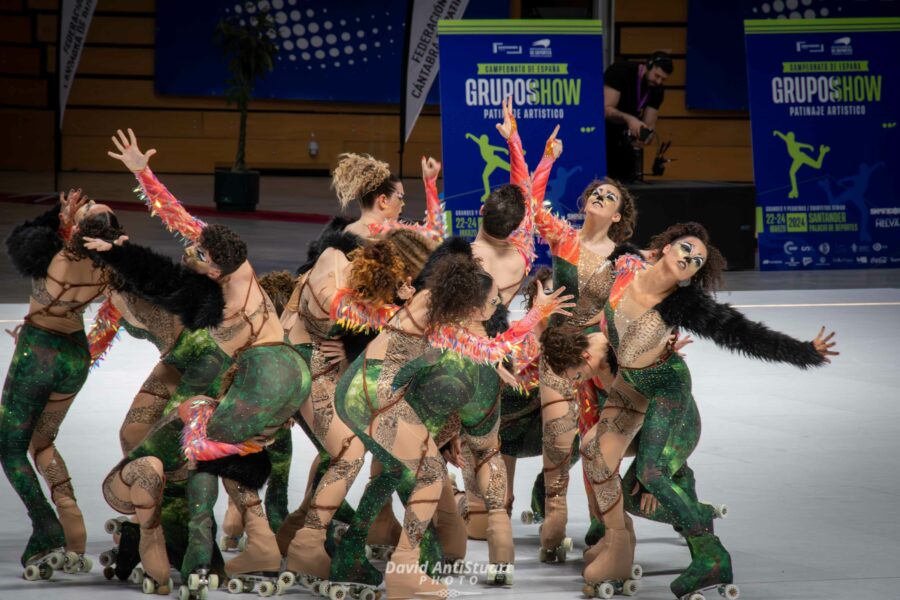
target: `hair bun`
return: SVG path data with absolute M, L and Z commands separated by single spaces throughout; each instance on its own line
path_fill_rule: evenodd
M 390 168 L 387 163 L 376 159 L 368 154 L 344 153 L 339 156 L 338 164 L 332 174 L 332 188 L 336 191 L 342 210 L 355 200 L 359 200 L 367 194 L 382 185 L 391 175 Z

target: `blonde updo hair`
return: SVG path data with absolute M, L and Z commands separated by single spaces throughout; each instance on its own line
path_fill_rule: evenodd
M 395 186 L 400 180 L 391 173 L 389 165 L 367 154 L 345 153 L 339 156 L 338 164 L 332 174 L 332 187 L 336 193 L 343 211 L 354 201 L 358 201 L 363 209 L 370 209 L 374 204 L 375 198 L 382 194 L 389 195 L 395 191 Z

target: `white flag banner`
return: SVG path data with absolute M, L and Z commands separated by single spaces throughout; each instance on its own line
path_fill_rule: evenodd
M 438 71 L 438 44 L 437 25 L 439 20 L 461 19 L 469 0 L 411 0 L 413 4 L 408 33 L 409 39 L 403 102 L 404 128 L 404 143 L 408 140 Z
M 63 116 L 71 86 L 74 79 L 91 20 L 97 4 L 97 0 L 62 0 L 60 4 L 60 36 L 58 46 L 58 55 L 57 68 L 59 79 L 59 127 L 62 128 Z

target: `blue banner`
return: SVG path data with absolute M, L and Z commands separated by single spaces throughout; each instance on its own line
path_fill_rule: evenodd
M 274 35 L 279 47 L 275 68 L 255 88 L 254 97 L 263 98 L 372 103 L 398 103 L 400 99 L 404 40 L 408 0 L 386 0 L 376 3 L 359 0 L 339 2 L 327 0 L 208 0 L 201 2 L 187 2 L 183 0 L 156 0 L 155 89 L 160 94 L 195 96 L 223 96 L 229 74 L 226 60 L 214 43 L 213 32 L 220 19 L 229 16 L 246 21 L 265 11 L 274 19 Z M 508 16 L 508 0 L 481 0 L 469 3 L 463 18 L 500 18 Z M 434 105 L 438 99 L 437 80 L 426 101 Z
M 900 52 L 900 17 L 844 19 L 747 20 L 745 26 L 755 184 L 757 191 L 757 226 L 762 270 L 900 267 L 900 163 L 898 123 L 900 119 L 900 76 L 896 62 Z
M 556 212 L 575 222 L 583 220 L 577 205 L 577 198 L 590 181 L 605 174 L 602 37 L 600 21 L 564 20 L 501 21 L 440 21 L 439 28 L 441 91 L 442 154 L 444 168 L 444 192 L 453 234 L 473 238 L 477 233 L 481 203 L 494 187 L 509 182 L 508 146 L 494 126 L 503 121 L 501 103 L 505 97 L 512 96 L 528 166 L 533 170 L 540 160 L 546 140 L 556 125 L 561 123 L 559 138 L 564 140 L 565 148 L 550 177 L 546 198 L 552 201 Z

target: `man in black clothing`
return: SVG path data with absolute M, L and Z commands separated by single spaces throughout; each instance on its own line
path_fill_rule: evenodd
M 640 149 L 650 143 L 664 96 L 663 83 L 673 70 L 672 58 L 666 53 L 657 51 L 644 63 L 621 61 L 610 65 L 604 75 L 604 102 L 605 106 L 607 175 L 613 178 L 626 181 L 634 180 L 636 176 L 636 162 L 641 156 Z

